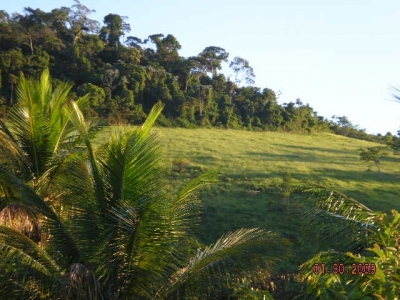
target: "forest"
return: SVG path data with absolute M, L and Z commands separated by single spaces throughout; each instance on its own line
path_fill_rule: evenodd
M 217 46 L 206 46 L 202 52 L 189 57 L 179 56 L 180 43 L 174 35 L 153 34 L 144 39 L 129 35 L 130 26 L 126 17 L 113 14 L 104 17 L 103 26 L 97 21 L 90 18 L 91 10 L 77 1 L 72 7 L 63 7 L 54 9 L 50 12 L 45 12 L 39 9 L 25 8 L 24 14 L 0 11 L 0 95 L 1 115 L 5 116 L 8 107 L 12 106 L 15 101 L 15 89 L 22 71 L 26 75 L 38 75 L 44 69 L 49 68 L 54 81 L 68 81 L 74 84 L 70 97 L 76 98 L 90 93 L 90 116 L 99 118 L 107 124 L 141 124 L 155 103 L 162 102 L 165 107 L 157 122 L 161 126 L 197 127 L 212 126 L 226 128 L 238 128 L 254 130 L 274 130 L 298 132 L 312 132 L 329 131 L 348 136 L 370 140 L 383 138 L 370 135 L 349 120 L 346 116 L 333 116 L 333 120 L 327 120 L 298 98 L 282 105 L 277 104 L 279 93 L 267 88 L 261 88 L 253 86 L 255 75 L 250 63 L 244 58 L 238 57 L 230 58 L 228 51 Z M 219 72 L 223 63 L 229 65 L 229 76 Z
M 74 6 L 57 8 L 48 12 L 27 7 L 23 14 L 0 11 L 0 266 L 0 299 L 353 299 L 397 299 L 400 292 L 400 219 L 398 199 L 399 138 L 390 134 L 369 135 L 344 116 L 334 116 L 329 121 L 299 99 L 278 105 L 279 92 L 254 86 L 255 71 L 244 57 L 230 58 L 228 51 L 217 46 L 207 46 L 199 54 L 189 57 L 179 56 L 180 42 L 171 34 L 153 34 L 144 39 L 129 35 L 130 26 L 125 16 L 106 14 L 102 24 L 90 18 L 91 10 L 76 0 Z M 221 150 L 212 148 L 214 142 L 206 141 L 211 132 L 218 140 Z M 229 76 L 221 72 L 223 63 L 229 66 Z M 200 144 L 193 140 L 196 135 L 202 139 Z M 242 146 L 232 150 L 232 143 Z

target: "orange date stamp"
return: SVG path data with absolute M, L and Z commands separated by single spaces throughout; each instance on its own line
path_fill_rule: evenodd
M 329 264 L 321 263 L 315 263 L 313 266 L 313 270 L 314 274 L 318 275 L 333 274 L 341 275 L 345 274 L 354 275 L 374 275 L 376 272 L 376 263 L 350 263 L 352 264 L 336 263 Z

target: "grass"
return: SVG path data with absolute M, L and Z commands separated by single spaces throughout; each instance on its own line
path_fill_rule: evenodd
M 311 181 L 345 193 L 375 210 L 386 211 L 393 209 L 400 210 L 400 192 L 399 188 L 400 170 L 400 156 L 389 154 L 381 159 L 382 180 L 379 179 L 378 172 L 374 166 L 367 172 L 368 165 L 359 159 L 358 149 L 362 147 L 372 147 L 374 143 L 344 137 L 326 133 L 302 134 L 271 132 L 256 132 L 233 130 L 209 129 L 156 128 L 155 132 L 158 136 L 164 151 L 167 166 L 171 168 L 171 182 L 176 185 L 212 168 L 219 168 L 220 181 L 212 187 L 207 187 L 201 194 L 204 210 L 203 222 L 199 235 L 203 242 L 211 243 L 224 233 L 243 227 L 261 227 L 280 232 L 289 239 L 294 239 L 303 233 L 292 216 L 286 212 L 282 197 L 278 191 L 284 172 L 289 172 L 294 179 L 300 181 Z M 109 127 L 102 131 L 97 138 L 98 143 L 105 142 L 110 132 L 117 128 Z M 183 172 L 172 171 L 174 163 L 184 159 L 187 164 Z

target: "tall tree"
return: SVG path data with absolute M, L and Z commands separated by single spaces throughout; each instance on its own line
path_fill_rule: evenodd
M 179 57 L 178 50 L 182 47 L 174 35 L 168 34 L 166 37 L 162 34 L 152 34 L 143 42 L 146 43 L 150 42 L 156 46 L 155 50 L 151 48 L 147 49 L 145 57 L 149 64 L 156 63 L 162 66 L 166 71 L 171 73 L 175 73 L 176 69 L 180 63 L 183 59 Z
M 18 77 L 12 74 L 9 74 L 9 82 L 11 87 L 10 104 L 13 105 L 14 99 L 14 88 L 18 81 Z
M 217 75 L 217 70 L 221 70 L 221 63 L 223 62 L 227 62 L 229 55 L 229 53 L 225 51 L 225 49 L 219 47 L 213 46 L 209 46 L 204 49 L 198 56 L 205 68 L 208 72 L 211 72 L 214 77 Z
M 56 31 L 59 36 L 68 44 L 75 46 L 80 39 L 81 41 L 84 32 L 91 33 L 96 33 L 99 29 L 100 25 L 98 21 L 89 18 L 89 15 L 96 11 L 81 4 L 79 0 L 74 0 L 75 4 L 71 8 L 63 7 L 58 9 L 54 9 L 49 13 L 47 14 L 47 18 L 49 25 L 52 30 Z
M 247 83 L 246 84 L 250 85 L 254 84 L 254 81 L 255 75 L 252 67 L 250 66 L 248 61 L 240 57 L 237 56 L 230 62 L 229 67 L 231 68 L 235 75 L 235 84 L 240 85 L 243 80 Z
M 9 22 L 9 15 L 6 11 L 2 10 L 0 10 L 0 24 L 4 24 Z
M 35 10 L 29 7 L 24 8 L 25 15 L 15 14 L 13 16 L 13 20 L 19 24 L 22 32 L 26 35 L 28 42 L 29 47 L 31 54 L 34 54 L 34 39 L 35 37 L 44 25 L 44 21 L 45 13 L 39 9 Z
M 120 44 L 120 40 L 121 36 L 130 31 L 130 25 L 124 21 L 128 18 L 115 14 L 109 14 L 104 17 L 104 21 L 103 21 L 106 26 L 103 26 L 100 32 L 100 37 L 110 45 L 110 46 L 118 48 Z
M 71 7 L 69 15 L 69 23 L 70 29 L 73 35 L 73 46 L 80 39 L 84 31 L 91 33 L 96 33 L 100 25 L 98 21 L 91 19 L 87 16 L 96 11 L 81 4 L 79 0 L 74 0 L 75 4 Z

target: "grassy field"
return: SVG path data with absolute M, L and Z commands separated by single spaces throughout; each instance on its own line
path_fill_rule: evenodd
M 392 209 L 400 210 L 400 156 L 393 155 L 389 149 L 380 162 L 384 179 L 380 180 L 375 165 L 368 171 L 368 164 L 359 160 L 358 148 L 377 145 L 368 142 L 325 133 L 315 134 L 298 134 L 271 132 L 254 132 L 234 130 L 207 129 L 156 128 L 155 132 L 158 136 L 163 148 L 167 165 L 172 169 L 176 161 L 186 159 L 187 165 L 182 167 L 182 172 L 171 171 L 171 181 L 176 184 L 194 177 L 211 168 L 219 168 L 220 181 L 213 186 L 205 188 L 201 195 L 204 208 L 203 225 L 199 234 L 202 241 L 209 243 L 213 241 L 223 233 L 242 227 L 261 227 L 279 232 L 292 239 L 302 234 L 292 216 L 287 214 L 280 206 L 283 200 L 277 189 L 281 184 L 284 172 L 290 172 L 294 180 L 315 182 L 347 194 L 375 210 L 388 211 Z M 110 131 L 115 130 L 115 126 L 103 130 L 97 138 L 99 143 L 105 141 Z

